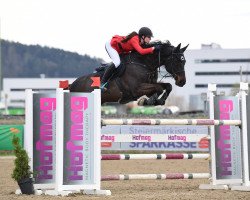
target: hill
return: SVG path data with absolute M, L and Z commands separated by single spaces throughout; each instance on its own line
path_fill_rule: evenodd
M 38 45 L 26 45 L 19 43 L 5 40 L 1 40 L 2 62 L 2 76 L 5 78 L 18 78 L 27 77 L 31 78 L 40 77 L 40 74 L 45 74 L 45 76 L 50 78 L 57 77 L 78 77 L 81 75 L 92 73 L 96 67 L 98 67 L 103 60 L 99 58 L 92 58 L 87 55 L 81 55 L 60 49 L 45 47 Z

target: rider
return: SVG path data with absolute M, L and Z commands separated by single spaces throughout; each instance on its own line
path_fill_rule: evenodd
M 153 36 L 153 34 L 151 30 L 147 27 L 142 27 L 137 34 L 135 31 L 126 36 L 122 36 L 116 35 L 112 37 L 111 41 L 108 41 L 105 45 L 106 50 L 108 53 L 113 62 L 110 66 L 106 69 L 101 81 L 101 88 L 102 90 L 106 90 L 105 86 L 106 86 L 108 80 L 113 73 L 115 69 L 119 67 L 120 63 L 120 58 L 119 54 L 126 53 L 131 52 L 129 51 L 135 50 L 142 55 L 149 54 L 153 53 L 154 50 L 159 50 L 159 46 L 147 48 L 142 48 L 141 45 L 144 44 L 148 44 Z

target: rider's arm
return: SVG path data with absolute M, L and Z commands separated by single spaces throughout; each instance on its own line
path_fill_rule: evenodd
M 139 42 L 138 37 L 134 36 L 136 37 L 131 38 L 130 40 L 131 44 L 137 52 L 138 52 L 143 55 L 153 53 L 154 47 L 146 48 L 145 49 L 140 46 Z

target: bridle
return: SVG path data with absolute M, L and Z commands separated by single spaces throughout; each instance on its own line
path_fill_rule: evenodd
M 166 59 L 169 60 L 171 59 L 170 63 L 170 67 L 172 74 L 166 70 L 166 74 L 164 75 L 163 76 L 161 71 L 160 73 L 160 67 L 159 70 L 160 75 L 161 73 L 162 79 L 160 81 L 164 78 L 171 77 L 175 79 L 175 81 L 178 76 L 178 73 L 184 72 L 184 68 L 183 70 L 174 71 L 175 67 L 174 66 L 174 58 L 176 55 L 180 55 L 184 53 L 174 53 L 172 49 L 171 56 Z M 161 66 L 160 52 L 159 50 L 158 57 L 158 66 Z M 184 60 L 184 56 L 181 56 L 181 60 L 183 58 Z

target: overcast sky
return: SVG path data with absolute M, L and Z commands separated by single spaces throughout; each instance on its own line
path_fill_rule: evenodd
M 155 39 L 168 40 L 176 46 L 179 42 L 184 45 L 190 44 L 189 49 L 199 49 L 202 43 L 207 44 L 214 42 L 219 44 L 224 48 L 250 48 L 250 0 L 146 0 L 74 0 L 0 0 L 0 8 L 1 38 L 25 44 L 37 44 L 45 46 L 63 49 L 65 50 L 102 58 L 109 61 L 107 54 L 104 47 L 106 41 L 116 34 L 125 35 L 144 26 L 150 27 L 154 33 Z

